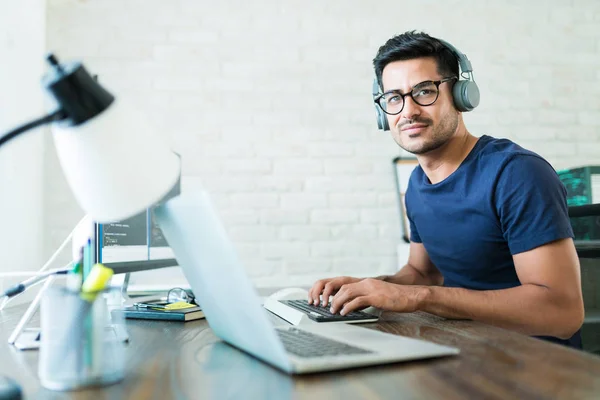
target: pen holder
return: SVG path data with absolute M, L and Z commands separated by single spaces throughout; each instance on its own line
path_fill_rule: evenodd
M 111 312 L 106 301 L 116 289 L 108 289 L 86 299 L 80 292 L 60 287 L 49 287 L 41 302 L 41 339 L 38 372 L 42 387 L 53 390 L 72 390 L 87 387 L 113 384 L 124 378 L 124 358 L 125 346 L 117 332 L 119 328 L 124 329 L 123 317 Z

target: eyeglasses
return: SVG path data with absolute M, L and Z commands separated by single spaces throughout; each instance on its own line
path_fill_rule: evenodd
M 177 303 L 186 303 L 190 304 L 190 308 L 194 304 L 195 298 L 191 291 L 190 291 L 177 287 L 168 291 L 166 301 L 156 302 L 151 302 L 147 303 L 141 302 L 134 303 L 134 307 L 135 306 L 139 308 L 152 309 L 160 309 L 165 310 L 170 309 L 170 305 Z M 186 307 L 180 307 L 178 308 L 188 308 Z
M 424 81 L 414 86 L 410 92 L 403 94 L 398 90 L 393 90 L 380 94 L 374 98 L 374 102 L 387 114 L 392 115 L 397 115 L 403 110 L 405 103 L 404 98 L 410 95 L 414 102 L 421 106 L 428 106 L 433 104 L 439 98 L 439 87 L 442 83 L 457 79 L 457 77 L 449 77 L 441 80 L 433 81 Z
M 167 303 L 174 303 L 179 302 L 194 303 L 195 297 L 192 293 L 181 288 L 176 287 L 169 290 L 167 294 Z

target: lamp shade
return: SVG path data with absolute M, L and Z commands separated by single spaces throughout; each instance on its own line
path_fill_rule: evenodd
M 161 200 L 177 182 L 180 176 L 180 161 L 178 156 L 170 150 L 168 144 L 154 129 L 144 116 L 139 114 L 122 99 L 117 98 L 101 113 L 78 125 L 62 124 L 58 123 L 53 125 L 53 136 L 56 149 L 64 174 L 79 204 L 92 219 L 101 223 L 117 221 L 135 215 Z

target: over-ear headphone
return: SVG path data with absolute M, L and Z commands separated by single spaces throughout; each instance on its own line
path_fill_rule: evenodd
M 457 57 L 460 68 L 459 80 L 454 84 L 452 92 L 454 104 L 457 110 L 461 112 L 466 112 L 471 111 L 478 106 L 480 99 L 480 93 L 477 85 L 473 78 L 472 72 L 473 70 L 470 62 L 465 54 L 461 52 L 449 43 L 441 39 L 437 39 Z M 378 128 L 385 131 L 390 129 L 386 115 L 376 103 L 375 105 Z M 373 82 L 372 93 L 374 98 L 382 92 L 382 88 L 380 88 L 376 77 Z M 460 80 L 460 76 L 467 79 L 465 80 Z M 464 74 L 467 74 L 466 78 Z

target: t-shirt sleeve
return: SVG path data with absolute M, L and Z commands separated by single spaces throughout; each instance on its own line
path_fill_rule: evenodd
M 415 171 L 412 171 L 405 197 L 405 203 L 407 218 L 409 222 L 409 227 L 410 231 L 409 234 L 409 238 L 410 242 L 422 243 L 421 239 L 411 214 L 413 198 L 415 194 L 412 188 L 414 186 L 411 182 L 415 179 Z
M 541 158 L 534 155 L 524 155 L 520 154 L 509 159 L 499 174 L 495 192 L 495 204 L 504 237 L 513 255 L 530 250 L 553 241 L 574 236 L 569 217 L 566 200 L 566 190 L 552 166 Z
M 413 242 L 418 243 L 422 243 L 422 241 L 419 235 L 415 225 L 413 221 L 410 217 L 408 217 L 410 228 L 410 241 Z

